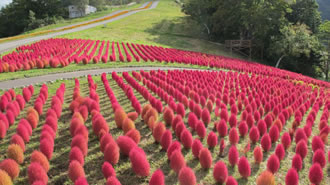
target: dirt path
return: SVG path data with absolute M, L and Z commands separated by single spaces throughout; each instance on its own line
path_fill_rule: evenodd
M 114 68 L 100 69 L 88 70 L 71 72 L 52 74 L 46 75 L 27 78 L 18 79 L 0 82 L 0 89 L 4 90 L 8 89 L 37 84 L 40 84 L 57 80 L 62 79 L 69 79 L 83 76 L 87 76 L 89 74 L 94 75 L 98 75 L 104 73 L 112 73 L 113 71 L 118 72 L 126 72 L 143 70 L 147 71 L 154 70 L 186 70 L 199 70 L 197 69 L 189 68 L 167 67 L 144 67 L 140 66 L 142 67 L 124 67 Z
M 129 16 L 139 12 L 152 9 L 158 6 L 159 0 L 153 3 L 148 9 L 142 10 L 131 11 L 131 12 L 118 16 L 112 19 L 83 26 L 68 30 L 57 32 L 39 36 L 26 38 L 18 40 L 7 42 L 0 44 L 0 54 L 7 51 L 17 48 L 19 46 L 38 41 L 43 39 L 47 39 L 58 36 L 66 34 L 80 31 L 109 23 L 118 20 Z M 122 11 L 117 11 L 107 15 L 110 16 L 118 13 Z M 141 7 L 143 7 L 150 2 L 146 2 L 148 3 L 144 3 Z M 92 21 L 91 19 L 89 22 Z M 121 10 L 124 11 L 126 10 Z

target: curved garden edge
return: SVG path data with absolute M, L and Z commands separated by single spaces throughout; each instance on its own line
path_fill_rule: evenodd
M 4 81 L 0 82 L 0 89 L 3 90 L 14 88 L 23 87 L 23 86 L 39 84 L 50 82 L 58 80 L 70 79 L 85 76 L 89 74 L 92 75 L 99 75 L 103 73 L 122 72 L 128 72 L 140 70 L 150 71 L 151 70 L 204 70 L 206 69 L 201 69 L 190 67 L 159 67 L 153 66 L 155 67 L 147 66 L 134 66 L 130 67 L 126 67 L 108 68 L 100 69 L 84 70 L 71 72 L 57 73 L 45 75 L 19 79 Z

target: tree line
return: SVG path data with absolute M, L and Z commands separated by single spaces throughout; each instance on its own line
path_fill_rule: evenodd
M 268 64 L 314 77 L 322 77 L 328 79 L 329 73 L 329 42 L 326 40 L 330 38 L 330 21 L 322 21 L 316 0 L 183 0 L 182 11 L 188 15 L 200 25 L 204 29 L 203 34 L 210 40 L 224 43 L 225 40 L 252 40 L 253 44 L 253 53 L 254 59 L 263 61 Z
M 95 7 L 99 10 L 104 10 L 107 5 L 113 5 L 126 4 L 132 2 L 132 0 L 32 0 L 13 0 L 11 3 L 4 7 L 0 11 L 0 38 L 12 36 L 20 34 L 27 31 L 51 24 L 54 24 L 64 19 L 68 18 L 68 5 L 75 5 L 79 7 L 85 7 L 85 5 L 90 5 Z

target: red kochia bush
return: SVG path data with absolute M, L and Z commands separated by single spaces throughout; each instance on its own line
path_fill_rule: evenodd
M 136 129 L 132 129 L 126 133 L 125 136 L 127 136 L 134 140 L 136 143 L 137 145 L 140 141 L 141 137 L 140 132 Z
M 117 164 L 119 160 L 120 154 L 119 148 L 116 142 L 112 141 L 110 141 L 106 146 L 104 152 L 104 160 L 107 161 L 113 165 Z
M 238 170 L 241 176 L 245 178 L 248 178 L 251 174 L 251 170 L 250 165 L 246 157 L 245 158 L 244 156 L 240 158 L 238 164 Z
M 279 139 L 279 131 L 277 126 L 275 125 L 274 125 L 270 128 L 269 133 L 269 135 L 271 139 L 271 142 L 274 143 Z
M 165 125 L 161 122 L 159 122 L 153 130 L 153 133 L 152 133 L 155 140 L 159 143 L 163 134 L 166 130 L 166 129 Z
M 201 115 L 201 118 L 204 124 L 207 124 L 205 125 L 209 124 L 211 119 L 210 114 L 207 108 L 204 108 Z
M 226 121 L 224 119 L 220 120 L 220 121 L 217 127 L 217 130 L 220 136 L 221 137 L 225 137 L 227 134 L 228 130 Z
M 151 178 L 149 182 L 149 185 L 165 185 L 165 178 L 163 173 L 161 169 L 159 169 L 157 170 L 153 173 Z
M 289 169 L 286 175 L 285 180 L 286 185 L 298 185 L 299 183 L 299 177 L 297 172 L 295 168 L 290 168 L 292 169 Z
M 27 171 L 28 171 L 28 175 L 29 183 L 32 184 L 36 181 L 41 181 L 45 184 L 49 183 L 48 182 L 48 178 L 47 174 L 44 169 L 39 163 L 34 162 L 30 164 Z
M 191 148 L 193 141 L 192 135 L 191 134 L 189 130 L 188 129 L 184 129 L 181 134 L 181 137 L 180 138 L 182 143 L 184 147 L 184 148 L 189 149 Z
M 271 139 L 269 135 L 268 134 L 264 134 L 262 138 L 261 139 L 261 145 L 264 151 L 266 152 L 270 150 L 271 146 Z
M 236 127 L 237 123 L 236 115 L 235 114 L 231 114 L 231 117 L 230 115 L 228 122 L 229 120 L 229 124 L 231 128 Z
M 24 140 L 21 138 L 22 137 L 17 134 L 15 134 L 11 137 L 10 144 L 16 144 L 20 146 L 24 153 L 25 149 L 25 145 Z
M 131 150 L 132 149 L 136 146 L 138 145 L 129 137 L 127 136 L 119 136 L 116 141 L 120 149 L 120 152 L 127 156 L 128 156 Z
M 167 152 L 167 156 L 169 160 L 172 154 L 175 150 L 180 150 L 181 152 L 181 143 L 177 141 L 173 141 L 175 142 L 172 142 L 170 146 L 168 147 Z
M 88 147 L 87 140 L 81 135 L 79 134 L 73 137 L 75 138 L 72 139 L 71 146 L 73 148 L 75 146 L 79 147 L 83 153 L 85 157 L 86 155 L 87 157 Z
M 234 177 L 230 176 L 227 178 L 227 180 L 226 185 L 238 185 L 238 183 Z
M 199 154 L 203 147 L 203 146 L 199 139 L 196 138 L 193 142 L 192 147 L 192 152 L 195 158 L 199 158 Z
M 171 125 L 172 122 L 174 118 L 174 114 L 172 109 L 168 107 L 164 109 L 163 117 L 166 124 L 167 125 Z
M 280 143 L 279 143 L 276 148 L 275 150 L 275 154 L 276 154 L 280 161 L 284 159 L 285 153 L 285 151 L 283 145 Z
M 74 160 L 78 161 L 83 167 L 84 163 L 84 156 L 81 150 L 79 149 L 81 148 L 79 148 L 75 146 L 75 147 L 72 148 L 69 155 L 69 160 L 70 162 Z
M 100 147 L 102 152 L 104 152 L 104 150 L 106 146 L 110 141 L 114 141 L 114 139 L 113 139 L 111 134 L 110 133 L 106 133 L 100 140 Z
M 84 177 L 80 177 L 75 181 L 74 185 L 88 185 L 87 179 Z
M 167 150 L 170 145 L 172 141 L 172 134 L 170 130 L 166 130 L 163 134 L 161 138 L 161 139 L 160 143 L 163 149 L 163 150 L 167 151 Z
M 228 154 L 228 160 L 231 165 L 234 166 L 238 163 L 239 158 L 239 154 L 237 149 L 235 145 L 234 145 L 230 147 Z
M 53 145 L 54 145 L 53 141 L 51 141 L 47 139 L 42 139 L 40 142 L 40 147 L 39 145 L 40 150 L 48 159 L 49 161 L 52 157 L 53 151 L 54 148 Z M 71 147 L 73 147 L 72 145 Z
M 321 167 L 318 163 L 314 163 L 316 164 L 313 164 L 309 170 L 309 178 L 310 182 L 316 185 L 320 184 L 323 178 L 323 172 Z
M 217 135 L 213 132 L 211 131 L 208 136 L 207 141 L 208 145 L 210 148 L 214 148 L 217 144 L 218 143 L 218 139 Z
M 305 158 L 308 152 L 308 148 L 305 140 L 300 140 L 298 144 L 296 146 L 296 150 L 295 150 L 297 154 L 299 154 L 303 160 Z
M 180 171 L 179 174 L 178 178 L 179 178 L 180 185 L 196 185 L 196 177 L 194 172 L 191 168 L 187 167 L 183 167 Z
M 314 152 L 319 149 L 324 150 L 324 144 L 320 136 L 314 136 L 312 140 L 312 148 L 313 152 Z
M 68 175 L 70 179 L 71 179 L 73 183 L 74 182 L 80 177 L 85 177 L 85 173 L 83 168 L 81 164 L 78 161 L 74 160 L 70 162 L 69 166 Z
M 39 151 L 35 150 L 31 155 L 30 161 L 32 162 L 30 163 L 36 162 L 38 163 L 44 168 L 45 172 L 48 172 L 49 168 L 49 162 L 45 155 Z
M 294 168 L 299 172 L 302 168 L 302 159 L 300 155 L 299 154 L 295 154 L 293 158 L 292 159 L 292 168 Z
M 106 184 L 107 185 L 121 185 L 120 181 L 115 177 L 113 176 L 109 178 L 108 177 Z
M 190 112 L 188 116 L 188 123 L 189 127 L 190 127 L 194 130 L 195 130 L 198 122 L 199 121 L 196 115 L 192 112 Z
M 229 140 L 232 145 L 236 145 L 238 143 L 239 139 L 239 137 L 236 127 L 234 127 L 230 129 L 229 134 Z
M 198 123 L 197 121 L 196 127 L 196 131 L 198 136 L 202 139 L 206 136 L 206 129 L 204 124 L 202 123 L 204 122 L 199 121 Z
M 212 157 L 211 152 L 206 148 L 204 148 L 200 151 L 199 156 L 199 160 L 202 168 L 207 169 L 211 167 L 212 163 Z
M 13 180 L 18 177 L 20 170 L 19 166 L 16 161 L 15 161 L 11 159 L 4 159 L 0 164 L 0 170 L 2 170 L 6 172 L 11 178 Z
M 213 176 L 216 182 L 220 183 L 221 184 L 225 183 L 227 181 L 228 175 L 228 171 L 225 163 L 221 161 L 219 161 L 215 164 L 213 172 Z
M 181 150 L 176 150 L 171 154 L 170 161 L 170 165 L 173 170 L 177 173 L 179 173 L 180 170 L 185 166 L 186 166 L 186 163 L 184 157 L 181 152 Z
M 255 147 L 254 151 L 254 155 L 255 163 L 260 164 L 262 162 L 263 158 L 263 154 L 262 149 L 258 146 L 256 147 Z
M 238 129 L 241 137 L 243 137 L 247 134 L 248 130 L 248 126 L 245 121 L 241 121 L 239 125 L 238 124 Z
M 288 132 L 286 132 L 282 135 L 281 142 L 283 145 L 285 150 L 287 150 L 291 144 L 291 138 Z
M 104 162 L 102 166 L 102 172 L 105 178 L 107 179 L 112 176 L 114 176 L 115 178 L 116 174 L 116 173 L 113 167 L 110 163 L 106 162 Z
M 280 162 L 276 154 L 272 154 L 269 158 L 267 162 L 267 169 L 273 173 L 273 174 L 277 172 L 280 166 Z
M 5 121 L 4 123 L 1 119 L 0 121 L 0 139 L 3 139 L 6 135 L 7 131 L 7 127 L 5 123 Z
M 318 149 L 318 151 L 317 149 L 315 153 L 314 151 L 313 160 L 313 164 L 315 163 L 319 163 L 322 168 L 324 168 L 326 164 L 326 159 L 324 153 L 325 152 L 321 149 Z
M 130 158 L 132 168 L 136 175 L 144 177 L 148 176 L 150 171 L 150 165 L 147 159 L 146 155 L 142 149 L 137 147 L 135 147 L 130 151 L 129 156 L 129 160 Z
M 258 142 L 259 138 L 260 137 L 258 128 L 256 126 L 252 126 L 252 128 L 251 128 L 249 133 L 249 137 L 252 143 L 254 143 Z

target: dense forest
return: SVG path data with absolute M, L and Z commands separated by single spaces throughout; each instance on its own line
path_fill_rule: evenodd
M 330 35 L 330 21 L 322 21 L 319 10 L 319 6 L 315 0 L 296 0 L 292 1 L 284 0 L 252 0 L 248 1 L 236 0 L 183 0 L 182 11 L 188 15 L 194 20 L 203 28 L 205 37 L 210 40 L 222 43 L 226 40 L 252 40 L 253 44 L 253 58 L 264 62 L 268 64 L 314 77 L 318 77 L 328 78 L 329 74 L 329 49 L 328 47 Z
M 107 5 L 111 5 L 126 4 L 132 2 L 132 0 L 32 0 L 13 0 L 12 2 L 4 7 L 0 11 L 0 38 L 5 37 L 17 35 L 23 32 L 27 31 L 47 25 L 55 23 L 64 19 L 64 18 L 68 18 L 68 5 L 75 5 L 81 8 L 86 5 L 90 5 L 94 6 L 99 10 L 104 10 Z

